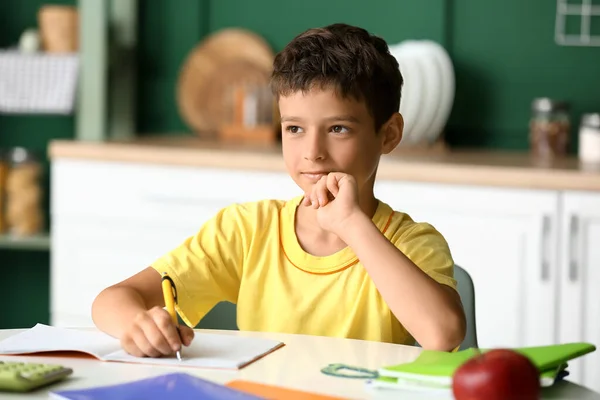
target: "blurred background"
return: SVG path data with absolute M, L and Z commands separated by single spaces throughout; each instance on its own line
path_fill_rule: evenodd
M 590 0 L 503 0 L 381 0 L 376 2 L 331 0 L 280 1 L 270 0 L 69 0 L 49 2 L 41 0 L 1 0 L 0 5 L 0 133 L 3 227 L 0 237 L 0 268 L 5 282 L 0 292 L 0 302 L 11 305 L 0 312 L 0 328 L 25 327 L 50 321 L 51 256 L 54 242 L 50 234 L 51 160 L 48 156 L 50 144 L 59 139 L 85 143 L 161 139 L 172 137 L 242 140 L 241 124 L 265 146 L 277 143 L 276 121 L 264 83 L 273 58 L 294 36 L 309 28 L 339 22 L 359 25 L 386 40 L 406 79 L 401 110 L 406 117 L 407 130 L 401 151 L 437 156 L 465 150 L 485 153 L 535 154 L 555 160 L 566 160 L 574 172 L 600 159 L 600 65 L 600 4 Z M 235 105 L 251 99 L 253 106 L 251 114 Z M 579 144 L 583 129 L 587 132 L 585 149 Z

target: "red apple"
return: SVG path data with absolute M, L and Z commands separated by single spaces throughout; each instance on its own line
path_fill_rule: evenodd
M 456 400 L 526 400 L 539 399 L 540 393 L 539 371 L 533 363 L 525 356 L 515 351 L 507 349 L 494 349 L 480 354 L 463 363 L 455 372 L 453 376 L 452 390 Z

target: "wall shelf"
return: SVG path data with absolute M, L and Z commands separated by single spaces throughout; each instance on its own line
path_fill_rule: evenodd
M 50 245 L 51 241 L 50 235 L 46 233 L 29 237 L 16 237 L 8 235 L 0 235 L 0 249 L 23 250 L 46 251 L 50 249 Z

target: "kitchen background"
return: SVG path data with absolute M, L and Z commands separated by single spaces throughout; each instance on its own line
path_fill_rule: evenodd
M 178 110 L 175 93 L 180 68 L 191 50 L 208 34 L 227 27 L 242 27 L 259 34 L 278 52 L 296 35 L 307 28 L 337 22 L 357 24 L 381 36 L 391 44 L 412 39 L 430 39 L 442 45 L 451 57 L 455 69 L 456 89 L 453 107 L 445 131 L 445 139 L 450 146 L 529 151 L 529 123 L 532 99 L 545 96 L 570 102 L 573 126 L 577 127 L 583 113 L 600 110 L 600 47 L 557 46 L 554 36 L 557 3 L 551 0 L 472 1 L 468 0 L 382 0 L 369 4 L 363 1 L 309 0 L 302 2 L 284 2 L 272 0 L 139 0 L 135 118 L 135 131 L 140 135 L 189 135 L 189 131 Z M 0 239 L 0 266 L 5 282 L 0 293 L 0 301 L 7 305 L 0 314 L 0 328 L 32 326 L 35 322 L 48 322 L 49 274 L 49 241 L 43 237 L 22 247 L 9 240 Z M 49 140 L 74 137 L 76 128 L 75 115 L 56 116 L 0 114 L 0 149 L 21 146 L 39 153 L 45 172 L 42 181 L 45 194 L 49 189 L 48 163 L 45 158 Z M 1 0 L 0 5 L 0 49 L 15 46 L 24 30 L 37 25 L 37 11 L 48 2 L 41 0 Z M 566 31 L 579 29 L 579 16 L 567 18 Z M 600 35 L 600 15 L 592 18 L 591 35 Z M 577 153 L 577 135 L 573 135 L 569 147 L 571 154 Z M 53 1 L 57 4 L 77 5 L 75 0 Z M 47 214 L 49 199 L 45 195 L 43 206 Z

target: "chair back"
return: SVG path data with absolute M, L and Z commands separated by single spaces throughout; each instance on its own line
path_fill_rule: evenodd
M 472 347 L 478 347 L 476 324 L 475 301 L 475 294 L 474 285 L 471 276 L 461 267 L 455 264 L 454 272 L 454 276 L 457 282 L 457 288 L 462 301 L 467 323 L 466 335 L 460 347 L 460 350 L 466 349 Z

